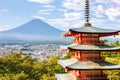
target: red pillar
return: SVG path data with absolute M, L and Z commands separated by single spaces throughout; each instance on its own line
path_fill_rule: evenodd
M 82 34 L 80 34 L 81 44 L 82 42 Z
M 80 78 L 81 77 L 81 73 L 80 70 L 77 70 L 76 73 L 77 78 Z
M 78 51 L 75 51 L 75 57 L 78 57 Z
M 82 58 L 81 57 L 81 51 L 79 51 L 78 54 L 78 59 Z

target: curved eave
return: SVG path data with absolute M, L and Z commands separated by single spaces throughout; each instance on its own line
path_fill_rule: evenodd
M 70 70 L 99 70 L 97 69 L 104 70 L 116 70 L 120 69 L 120 65 L 111 63 L 106 61 L 78 61 L 73 59 L 70 59 L 66 60 L 59 60 L 59 62 L 61 65 L 62 66 L 65 68 L 69 69 Z
M 94 27 L 80 27 L 82 28 L 77 28 L 69 29 L 70 31 L 78 33 L 82 33 L 95 34 L 113 34 L 119 32 L 120 32 L 120 30 L 116 30 L 106 29 Z
M 60 66 L 64 66 L 62 67 L 66 68 L 66 66 L 73 64 L 78 61 L 74 59 L 69 59 L 67 60 L 58 60 L 58 63 L 62 65 Z
M 97 51 L 119 51 L 120 49 L 111 49 L 113 50 L 109 49 L 103 49 L 105 50 L 100 49 L 102 50 L 92 49 L 79 49 L 67 48 L 72 50 L 75 51 L 94 51 L 92 50 Z
M 62 34 L 63 37 L 69 37 L 74 35 L 67 33 Z
M 87 69 L 83 68 L 77 68 L 79 69 L 76 68 L 66 67 L 67 69 L 74 70 L 120 70 L 120 66 L 119 68 L 85 68 Z
M 75 50 L 84 51 L 93 51 L 91 50 L 98 51 L 116 51 L 120 50 L 120 47 L 113 46 L 101 45 L 75 45 L 77 46 L 72 46 L 68 47 L 68 49 L 73 50 L 77 51 Z

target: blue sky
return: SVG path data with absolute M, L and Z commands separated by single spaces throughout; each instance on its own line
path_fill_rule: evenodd
M 55 27 L 63 30 L 67 30 L 70 28 L 74 28 L 81 27 L 84 23 L 84 0 L 0 0 L 0 31 L 11 29 L 21 25 L 31 20 L 36 18 L 44 21 Z M 91 22 L 93 26 L 97 27 L 113 29 L 120 29 L 120 0 L 90 0 L 90 22 Z

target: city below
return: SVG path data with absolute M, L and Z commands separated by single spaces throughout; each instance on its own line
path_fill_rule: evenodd
M 27 55 L 31 55 L 31 57 L 36 58 L 39 60 L 39 61 L 48 59 L 50 56 L 59 56 L 59 57 L 63 55 L 64 55 L 65 52 L 61 50 L 60 49 L 60 44 L 1 44 L 0 47 L 0 57 L 1 57 L 8 54 L 16 52 L 20 52 L 21 51 L 24 56 Z

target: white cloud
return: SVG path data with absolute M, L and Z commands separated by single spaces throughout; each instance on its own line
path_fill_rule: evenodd
M 51 14 L 51 12 L 55 10 L 55 7 L 51 5 L 44 5 L 42 9 L 38 10 L 37 14 L 42 15 L 46 15 Z
M 66 9 L 59 8 L 61 9 L 56 9 L 59 11 L 64 13 L 67 12 L 69 11 Z
M 45 5 L 43 6 L 44 8 L 55 9 L 55 6 L 51 5 Z
M 73 12 L 71 13 L 64 13 L 65 18 L 78 19 L 81 17 L 82 13 L 78 12 Z
M 8 9 L 2 9 L 1 12 L 8 12 Z
M 45 18 L 40 16 L 34 15 L 30 17 L 32 17 L 32 18 L 36 19 L 45 20 Z
M 95 24 L 95 27 L 103 27 L 104 28 L 106 26 L 100 26 L 106 24 L 107 20 L 105 19 L 92 18 L 90 21 L 92 25 L 93 23 L 93 27 Z
M 67 9 L 71 10 L 80 11 L 78 10 L 83 10 L 85 2 L 84 1 L 84 0 L 83 1 L 79 0 L 64 0 L 62 6 Z
M 83 26 L 84 22 L 85 21 L 81 20 L 82 13 L 78 12 L 72 12 L 70 13 L 67 12 L 63 13 L 63 15 L 65 17 L 61 18 L 57 18 L 51 19 L 47 18 L 49 19 L 38 16 L 31 16 L 34 18 L 41 19 L 45 21 L 51 25 L 56 27 L 57 28 L 62 29 L 63 30 L 68 29 L 72 27 L 72 28 L 81 27 L 82 24 Z
M 38 14 L 47 15 L 45 14 L 50 14 L 50 10 L 47 10 L 43 9 L 45 10 L 40 10 L 39 9 Z
M 27 0 L 30 2 L 36 2 L 42 4 L 49 4 L 55 1 L 53 0 Z
M 99 18 L 91 18 L 90 23 L 91 23 L 93 27 L 97 27 L 107 29 L 118 29 L 117 25 L 116 27 L 115 24 L 116 23 L 112 23 L 107 20 L 108 19 L 102 18 L 97 19 Z
M 97 6 L 98 12 L 103 13 L 104 13 L 104 10 L 102 5 L 99 5 Z
M 120 0 L 96 0 L 97 3 L 110 4 L 111 3 L 120 4 Z
M 108 17 L 110 20 L 115 21 L 120 21 L 120 8 L 110 8 L 106 10 L 105 13 Z
M 104 5 L 99 5 L 95 6 L 93 5 L 91 10 L 90 11 L 94 13 L 93 15 L 100 18 L 100 17 L 104 17 L 105 10 L 103 6 Z
M 37 14 L 46 15 L 51 14 L 51 12 L 55 9 L 51 8 L 52 9 L 48 8 L 46 9 L 42 9 L 37 12 Z
M 57 27 L 58 28 L 63 30 L 71 28 L 75 28 L 80 27 L 84 24 L 84 22 L 81 18 L 82 13 L 78 12 L 80 13 L 74 12 L 70 13 L 64 13 L 64 18 L 61 18 L 49 19 L 48 22 L 50 24 Z
M 48 23 L 56 27 L 57 28 L 64 30 L 66 30 L 70 28 L 74 28 L 81 27 L 83 25 L 83 21 L 79 19 L 74 20 L 76 19 L 73 20 L 71 19 L 57 18 L 59 19 L 49 19 Z
M 104 3 L 104 4 L 108 3 L 108 0 L 96 0 L 97 3 Z M 109 0 L 109 1 L 110 1 L 111 0 Z

